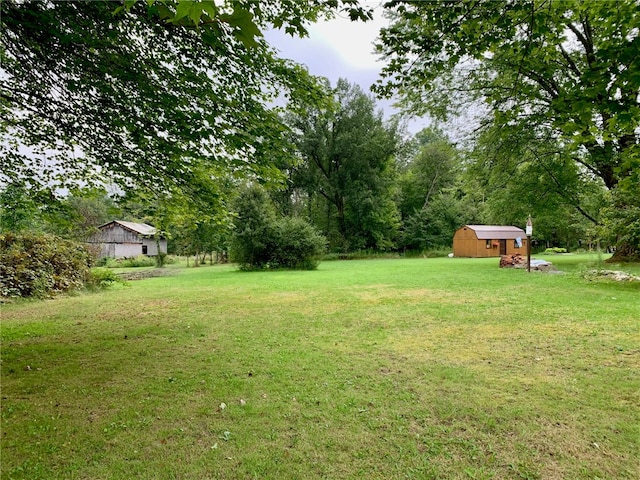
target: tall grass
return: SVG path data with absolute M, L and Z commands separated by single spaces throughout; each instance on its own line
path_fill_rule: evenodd
M 496 259 L 396 259 L 321 263 L 317 272 L 237 272 L 231 265 L 174 270 L 175 275 L 132 282 L 105 292 L 49 301 L 10 304 L 2 307 L 2 478 L 48 479 L 301 478 L 428 478 L 637 479 L 640 416 L 638 412 L 640 288 L 637 283 L 587 282 L 578 273 L 594 258 L 572 256 L 551 260 L 570 274 L 553 275 L 498 268 Z

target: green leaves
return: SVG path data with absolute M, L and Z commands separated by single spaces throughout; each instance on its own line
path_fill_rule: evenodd
M 392 199 L 395 170 L 394 156 L 398 147 L 399 138 L 398 127 L 393 123 L 385 124 L 380 115 L 376 114 L 374 102 L 356 85 L 350 85 L 345 79 L 341 79 L 332 91 L 333 103 L 292 116 L 288 120 L 293 131 L 299 132 L 295 139 L 303 161 L 293 169 L 291 183 L 308 197 L 314 211 L 314 221 L 331 241 L 332 250 L 345 250 L 361 248 L 387 249 L 391 246 L 398 227 L 398 212 Z
M 383 97 L 400 96 L 400 104 L 407 113 L 428 114 L 439 119 L 446 119 L 472 109 L 475 102 L 482 102 L 487 110 L 481 131 L 491 131 L 498 144 L 506 145 L 504 154 L 518 161 L 512 132 L 530 131 L 533 135 L 525 141 L 536 150 L 542 142 L 551 142 L 550 149 L 563 152 L 583 169 L 598 176 L 609 190 L 615 188 L 620 179 L 633 174 L 634 167 L 623 161 L 627 152 L 640 146 L 638 92 L 640 88 L 639 38 L 640 16 L 636 0 L 619 0 L 611 2 L 569 0 L 561 2 L 549 2 L 540 0 L 480 2 L 469 0 L 454 2 L 391 2 L 387 4 L 392 20 L 390 26 L 382 30 L 376 47 L 387 63 L 374 90 Z M 572 197 L 571 203 L 584 212 L 588 210 Z M 538 157 L 533 164 L 544 165 Z M 555 189 L 553 183 L 544 187 Z
M 248 11 L 235 4 L 233 12 L 231 15 L 220 15 L 220 20 L 227 23 L 235 29 L 234 32 L 235 37 L 243 43 L 247 47 L 254 47 L 258 45 L 255 39 L 256 36 L 262 36 L 262 34 L 256 25 L 253 20 L 253 15 Z
M 217 185 L 224 176 L 263 178 L 274 175 L 272 151 L 281 156 L 292 155 L 277 110 L 271 107 L 274 98 L 282 93 L 298 105 L 317 100 L 315 80 L 302 68 L 277 58 L 266 44 L 255 39 L 259 33 L 254 12 L 260 13 L 257 4 L 232 1 L 224 4 L 227 12 L 213 2 L 175 1 L 127 2 L 114 17 L 114 2 L 23 2 L 8 0 L 0 3 L 3 41 L 2 127 L 0 131 L 1 180 L 39 183 L 67 187 L 92 180 L 119 184 L 122 189 L 145 187 L 164 196 L 179 193 L 207 202 L 219 191 Z

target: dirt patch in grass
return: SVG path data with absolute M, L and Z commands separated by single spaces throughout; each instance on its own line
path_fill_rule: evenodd
M 128 281 L 143 280 L 143 279 L 169 276 L 173 275 L 176 271 L 165 268 L 154 268 L 152 269 L 148 269 L 137 271 L 120 272 L 118 274 L 123 280 Z

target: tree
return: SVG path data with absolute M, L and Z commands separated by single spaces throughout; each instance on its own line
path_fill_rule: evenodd
M 32 229 L 34 222 L 38 219 L 39 213 L 38 205 L 34 199 L 24 187 L 24 186 L 15 182 L 12 182 L 4 186 L 0 193 L 0 232 L 18 232 Z
M 451 246 L 454 233 L 460 226 L 470 222 L 464 199 L 458 196 L 455 189 L 445 189 L 434 195 L 428 207 L 422 208 L 403 220 L 403 227 L 401 244 L 403 248 L 419 251 Z
M 452 240 L 453 234 L 462 222 L 463 214 L 460 199 L 456 198 L 456 193 L 453 188 L 459 168 L 459 159 L 454 147 L 445 135 L 436 128 L 427 128 L 416 134 L 415 141 L 416 145 L 414 156 L 404 168 L 399 177 L 399 198 L 398 203 L 402 221 L 402 247 L 418 250 L 449 245 Z
M 270 165 L 271 152 L 290 152 L 273 100 L 281 95 L 293 103 L 317 102 L 320 92 L 305 69 L 289 61 L 280 59 L 262 38 L 260 30 L 272 25 L 303 36 L 306 23 L 342 8 L 361 19 L 371 15 L 348 0 L 334 2 L 278 0 L 268 2 L 160 0 L 154 1 L 77 1 L 3 0 L 0 4 L 1 47 L 0 52 L 0 74 L 3 80 L 0 90 L 0 181 L 64 186 L 76 182 L 116 182 L 125 189 L 135 185 L 164 193 L 176 188 L 196 199 L 204 188 L 216 192 L 216 177 L 229 173 L 243 177 L 271 177 L 279 172 Z
M 64 210 L 65 215 L 49 215 L 47 219 L 49 225 L 48 229 L 57 235 L 79 241 L 86 241 L 88 237 L 98 232 L 99 226 L 119 217 L 119 209 L 116 205 L 114 199 L 107 194 L 103 189 L 84 189 L 75 191 L 60 201 L 61 206 Z
M 242 190 L 235 202 L 235 219 L 230 252 L 232 261 L 237 262 L 242 270 L 265 269 L 315 269 L 321 256 L 325 252 L 326 239 L 304 219 L 277 215 L 274 206 L 265 190 L 257 185 L 251 185 Z
M 375 112 L 375 104 L 372 98 L 363 93 L 359 86 L 349 84 L 347 80 L 341 78 L 333 92 L 334 106 L 320 109 L 310 109 L 304 113 L 289 117 L 288 121 L 297 136 L 294 140 L 302 157 L 300 163 L 292 171 L 291 180 L 305 195 L 308 200 L 314 224 L 318 226 L 330 240 L 330 247 L 335 250 L 350 250 L 362 248 L 385 249 L 393 246 L 399 223 L 398 213 L 393 200 L 396 174 L 394 156 L 400 143 L 399 130 L 396 123 L 384 123 L 381 112 Z
M 195 256 L 195 266 L 205 261 L 206 254 L 212 258 L 213 252 L 220 253 L 226 251 L 226 241 L 230 228 L 230 217 L 226 204 L 221 197 L 227 198 L 236 185 L 228 179 L 219 178 L 217 188 L 222 194 L 207 198 L 207 191 L 198 192 L 198 201 L 194 202 L 190 197 L 180 192 L 175 191 L 168 195 L 160 195 L 154 192 L 130 190 L 119 201 L 123 219 L 150 224 L 156 227 L 158 243 L 161 233 L 168 239 L 168 252 Z M 157 256 L 158 266 L 162 266 L 163 255 Z
M 10 181 L 0 188 L 0 231 L 5 232 L 23 232 L 21 231 L 60 233 L 57 227 L 63 223 L 68 229 L 73 212 L 69 205 L 57 198 L 51 188 L 45 186 L 38 188 L 31 185 L 16 181 Z
M 539 140 L 552 141 L 576 166 L 575 171 L 598 177 L 608 189 L 630 189 L 640 165 L 640 148 L 638 91 L 639 87 L 640 10 L 636 1 L 622 0 L 609 2 L 572 0 L 560 2 L 540 0 L 514 1 L 482 1 L 461 0 L 450 2 L 415 2 L 391 1 L 386 4 L 393 24 L 381 31 L 376 50 L 388 61 L 375 90 L 385 97 L 397 92 L 406 111 L 431 114 L 442 119 L 460 111 L 474 101 L 483 101 L 490 109 L 484 125 L 490 127 L 508 150 L 514 144 L 506 139 L 523 131 L 531 132 Z M 623 246 L 625 251 L 633 250 L 640 253 L 640 244 Z
M 634 250 L 633 246 L 640 245 L 640 188 L 637 183 L 635 188 L 613 190 L 611 202 L 603 211 L 603 236 L 605 240 L 618 245 L 613 260 L 618 260 L 634 262 L 639 262 L 640 258 L 637 247 Z M 640 177 L 636 181 L 640 182 Z
M 407 218 L 423 208 L 427 208 L 433 196 L 444 189 L 452 186 L 455 180 L 459 164 L 459 160 L 451 143 L 441 132 L 431 128 L 423 130 L 416 135 L 416 140 L 418 144 L 416 154 L 405 168 L 400 177 L 400 210 L 403 218 Z
M 276 221 L 276 212 L 266 192 L 263 188 L 254 185 L 243 189 L 234 202 L 233 209 L 235 213 L 234 226 L 230 248 L 231 261 L 238 263 L 241 269 L 259 269 L 267 267 L 270 257 L 271 244 L 273 237 L 273 227 Z
M 576 247 L 602 222 L 600 210 L 606 205 L 606 189 L 602 180 L 580 169 L 563 148 L 551 139 L 544 141 L 527 131 L 513 132 L 509 139 L 503 139 L 488 128 L 478 139 L 471 157 L 474 161 L 468 164 L 468 175 L 474 177 L 482 190 L 486 199 L 487 221 L 494 223 L 522 225 L 530 214 L 535 218 L 536 240 L 552 246 Z

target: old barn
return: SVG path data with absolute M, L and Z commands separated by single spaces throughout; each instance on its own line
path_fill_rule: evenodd
M 453 253 L 455 257 L 497 257 L 501 255 L 509 255 L 519 253 L 526 256 L 527 250 L 527 238 L 524 230 L 520 228 L 512 226 L 478 225 L 465 225 L 456 231 L 453 238 Z
M 131 258 L 141 255 L 145 255 L 154 256 L 158 254 L 158 246 L 162 253 L 167 253 L 167 242 L 165 238 L 161 236 L 156 240 L 156 228 L 148 224 L 114 220 L 98 227 L 99 232 L 90 239 L 89 243 L 100 245 L 100 257 L 123 258 Z

